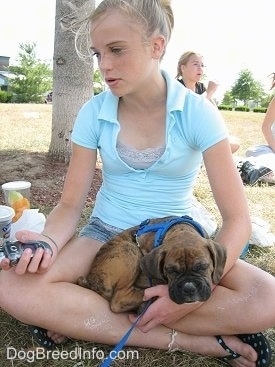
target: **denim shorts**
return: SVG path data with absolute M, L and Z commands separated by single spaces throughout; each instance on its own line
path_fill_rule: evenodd
M 106 242 L 116 235 L 122 231 L 122 229 L 113 226 L 106 223 L 102 221 L 97 217 L 90 217 L 88 224 L 83 227 L 79 234 L 79 237 L 87 237 L 104 243 Z

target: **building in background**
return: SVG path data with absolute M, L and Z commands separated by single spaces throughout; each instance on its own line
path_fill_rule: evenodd
M 8 69 L 9 67 L 9 63 L 10 57 L 4 56 L 0 56 L 0 90 L 7 90 L 8 88 L 8 77 L 9 73 Z

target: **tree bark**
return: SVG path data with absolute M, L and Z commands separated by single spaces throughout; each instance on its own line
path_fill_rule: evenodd
M 93 94 L 93 64 L 91 60 L 90 64 L 80 59 L 75 49 L 74 36 L 73 32 L 64 30 L 61 26 L 60 20 L 63 16 L 68 14 L 71 10 L 68 6 L 64 5 L 62 0 L 56 0 L 55 36 L 54 45 L 53 68 L 53 82 L 52 115 L 52 132 L 51 141 L 49 149 L 49 154 L 52 159 L 64 162 L 68 162 L 71 154 L 71 133 L 74 121 L 80 108 Z M 71 3 L 80 8 L 88 0 L 71 0 Z M 92 1 L 93 7 L 95 2 Z

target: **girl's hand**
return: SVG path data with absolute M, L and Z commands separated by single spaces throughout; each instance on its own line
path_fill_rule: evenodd
M 25 249 L 19 261 L 14 268 L 16 274 L 21 275 L 28 273 L 43 273 L 47 271 L 55 258 L 56 258 L 57 252 L 55 248 L 53 248 L 51 244 L 49 244 L 52 248 L 53 252 L 53 256 L 50 250 L 46 249 L 38 248 L 32 257 L 32 249 Z M 31 241 L 41 240 L 46 242 L 44 236 L 34 232 L 24 230 L 16 233 L 16 236 L 18 240 L 24 243 Z M 2 270 L 7 271 L 11 269 L 12 267 L 9 259 L 6 258 L 1 261 L 0 267 L 1 265 Z
M 211 96 L 215 93 L 219 85 L 217 82 L 213 81 L 209 81 L 208 85 L 207 90 L 208 93 L 212 95 Z
M 160 285 L 152 287 L 145 289 L 144 302 L 154 297 L 158 297 L 146 311 L 139 321 L 137 327 L 143 332 L 147 332 L 155 327 L 160 324 L 165 325 L 169 325 L 174 323 L 178 320 L 183 318 L 184 316 L 201 306 L 202 304 L 201 302 L 197 302 L 185 304 L 177 304 L 170 299 L 167 285 Z M 130 315 L 129 317 L 131 322 L 135 322 L 137 315 Z

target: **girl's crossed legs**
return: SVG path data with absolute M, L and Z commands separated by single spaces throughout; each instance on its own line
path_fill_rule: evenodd
M 104 344 L 115 345 L 130 327 L 131 323 L 127 314 L 115 314 L 111 312 L 107 301 L 92 291 L 75 284 L 79 276 L 88 273 L 92 260 L 102 243 L 84 237 L 73 240 L 65 246 L 47 273 L 43 274 L 34 274 L 16 275 L 13 270 L 0 272 L 0 306 L 15 318 L 27 324 L 33 324 L 75 339 L 90 341 Z M 160 325 L 145 333 L 136 327 L 128 340 L 128 345 L 167 350 L 171 340 L 171 329 L 178 331 L 174 342 L 177 348 L 201 354 L 219 357 L 225 356 L 227 352 L 218 344 L 214 335 L 225 335 L 224 340 L 229 347 L 243 356 L 231 362 L 233 366 L 255 367 L 257 355 L 254 349 L 233 335 L 243 333 L 250 333 L 263 330 L 275 324 L 275 281 L 272 276 L 242 261 L 238 261 L 234 268 L 223 278 L 221 286 L 217 286 L 209 300 L 196 310 L 169 327 Z M 259 318 L 259 309 L 265 310 Z

